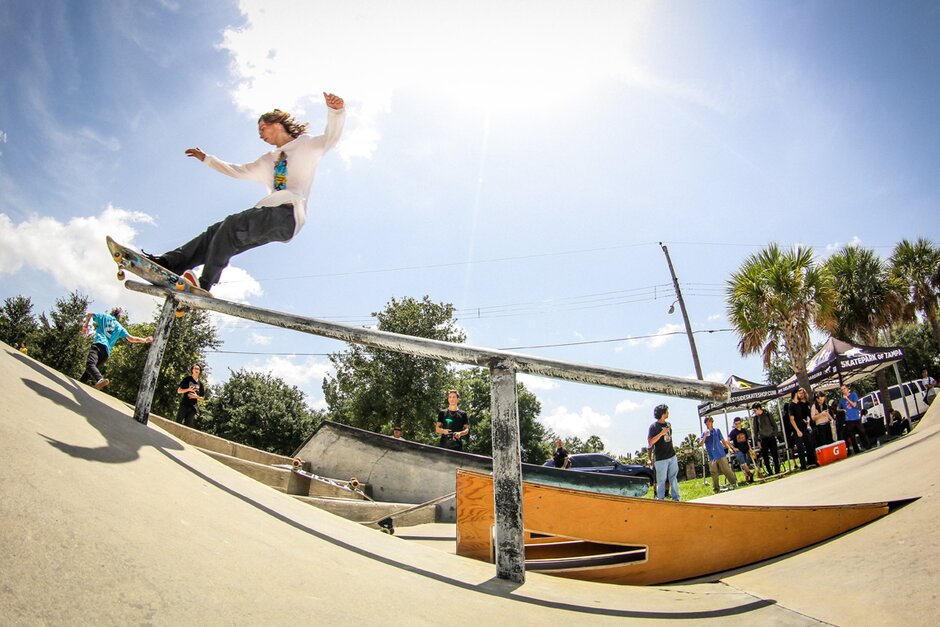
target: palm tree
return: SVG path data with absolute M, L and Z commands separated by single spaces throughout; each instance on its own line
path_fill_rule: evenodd
M 773 356 L 785 348 L 794 367 L 800 386 L 810 389 L 806 368 L 806 363 L 812 348 L 810 336 L 811 327 L 827 328 L 831 323 L 834 294 L 829 275 L 815 262 L 812 248 L 797 246 L 786 252 L 773 242 L 765 249 L 749 257 L 728 282 L 726 303 L 729 319 L 740 336 L 739 349 L 742 355 L 761 353 L 765 368 L 770 369 Z
M 878 345 L 880 334 L 889 330 L 893 323 L 901 319 L 906 295 L 905 285 L 890 273 L 888 265 L 871 250 L 854 246 L 846 246 L 827 260 L 825 267 L 831 276 L 836 293 L 833 318 L 828 329 L 835 336 L 873 346 Z M 885 371 L 881 370 L 875 375 L 885 407 L 885 417 L 890 416 L 891 404 Z
M 909 321 L 914 319 L 916 310 L 922 312 L 930 325 L 936 340 L 940 344 L 940 322 L 937 317 L 940 292 L 940 250 L 931 242 L 923 237 L 912 243 L 905 239 L 896 245 L 890 259 L 890 275 L 903 282 L 907 289 L 909 301 L 903 317 Z

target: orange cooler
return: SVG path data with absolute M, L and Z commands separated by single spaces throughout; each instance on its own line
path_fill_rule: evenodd
M 847 455 L 846 442 L 841 440 L 829 445 L 816 448 L 817 463 L 821 466 L 845 459 Z

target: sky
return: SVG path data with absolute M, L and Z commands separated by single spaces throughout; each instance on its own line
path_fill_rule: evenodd
M 844 245 L 869 246 L 885 259 L 899 240 L 934 236 L 940 196 L 940 2 L 808 1 L 804 2 L 566 1 L 237 2 L 6 0 L 0 11 L 0 297 L 29 296 L 38 315 L 74 289 L 90 296 L 95 311 L 125 306 L 134 322 L 151 320 L 159 303 L 122 287 L 104 245 L 105 235 L 155 253 L 175 248 L 223 217 L 251 206 L 266 194 L 258 184 L 230 179 L 183 155 L 193 145 L 230 162 L 250 162 L 269 149 L 256 135 L 257 116 L 276 107 L 293 112 L 319 134 L 325 123 L 324 90 L 344 97 L 348 116 L 342 141 L 320 162 L 305 227 L 290 244 L 271 244 L 236 257 L 213 292 L 217 297 L 334 321 L 368 326 L 392 298 L 422 297 L 453 304 L 470 344 L 572 361 L 691 378 L 696 377 L 680 314 L 668 312 L 676 297 L 660 242 L 667 244 L 685 299 L 705 379 L 723 382 L 731 375 L 764 381 L 760 356 L 741 356 L 725 313 L 724 285 L 746 258 L 771 242 L 812 246 L 821 261 Z M 677 440 L 699 430 L 696 401 L 519 375 L 542 403 L 541 422 L 563 437 L 599 435 L 612 453 L 632 453 L 644 446 L 654 405 L 668 403 Z M 218 384 L 239 368 L 270 372 L 303 390 L 312 408 L 325 409 L 321 380 L 331 369 L 327 355 L 347 348 L 341 342 L 217 316 L 222 348 L 208 355 L 209 380 Z

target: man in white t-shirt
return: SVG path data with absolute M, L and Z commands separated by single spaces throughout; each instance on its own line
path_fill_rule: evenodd
M 922 370 L 922 384 L 925 390 L 923 400 L 929 405 L 933 400 L 937 394 L 937 383 L 935 379 L 930 376 L 927 369 Z

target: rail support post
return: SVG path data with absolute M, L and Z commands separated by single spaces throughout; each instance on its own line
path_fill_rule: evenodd
M 135 406 L 134 419 L 143 424 L 147 424 L 154 394 L 169 334 L 175 320 L 176 302 L 172 296 L 167 296 L 153 335 L 153 341 L 150 347 L 143 371 L 141 381 Z
M 517 390 L 515 370 L 505 361 L 493 360 L 490 365 L 491 377 L 491 412 L 493 455 L 493 473 L 497 577 L 522 584 L 525 579 L 524 534 L 523 529 L 521 456 Z

